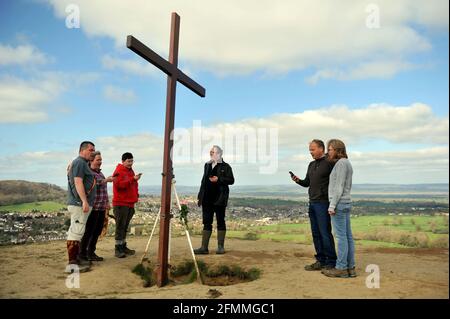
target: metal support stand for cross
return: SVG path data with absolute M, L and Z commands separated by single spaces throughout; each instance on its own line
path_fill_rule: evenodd
M 197 279 L 200 284 L 204 284 L 203 283 L 199 269 L 196 259 L 192 244 L 188 228 L 186 223 L 182 222 L 186 235 L 190 250 L 194 263 L 197 274 Z M 157 224 L 160 219 L 161 208 L 160 208 L 157 215 L 148 241 L 143 255 L 140 262 L 142 264 L 148 252 L 151 241 Z M 177 208 L 181 211 L 181 206 L 175 185 L 176 181 L 172 178 L 172 192 L 175 196 Z M 170 246 L 171 232 L 169 228 L 169 254 L 168 252 L 169 263 L 170 265 Z

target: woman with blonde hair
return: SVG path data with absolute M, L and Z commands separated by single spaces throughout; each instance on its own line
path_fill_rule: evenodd
M 352 179 L 353 171 L 352 166 L 348 158 L 344 142 L 338 139 L 332 139 L 327 142 L 328 160 L 335 163 L 332 171 L 330 175 L 328 191 L 330 205 L 328 211 L 331 217 L 332 227 L 338 242 L 338 251 L 336 264 L 335 268 L 329 269 L 325 269 L 321 272 L 328 277 L 339 277 L 343 278 L 356 277 L 355 267 L 354 252 L 355 251 L 350 219 L 351 205 L 351 198 L 350 194 L 352 185 Z

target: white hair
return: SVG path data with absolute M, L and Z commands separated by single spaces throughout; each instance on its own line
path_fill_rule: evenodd
M 223 151 L 222 148 L 217 145 L 213 145 L 213 149 L 214 147 L 221 157 L 223 155 Z

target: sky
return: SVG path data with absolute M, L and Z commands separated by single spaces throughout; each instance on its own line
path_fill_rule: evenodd
M 66 165 L 78 155 L 79 143 L 84 140 L 92 140 L 103 157 L 103 173 L 110 176 L 124 152 L 132 152 L 135 160 L 134 170 L 143 173 L 140 184 L 155 185 L 161 184 L 162 156 L 167 76 L 126 47 L 126 37 L 131 34 L 167 60 L 169 48 L 171 12 L 177 12 L 181 18 L 179 50 L 179 68 L 207 90 L 203 99 L 178 82 L 177 90 L 173 156 L 175 177 L 179 185 L 199 185 L 211 145 L 218 144 L 224 149 L 224 160 L 232 165 L 237 185 L 268 185 L 292 183 L 287 171 L 292 171 L 302 178 L 311 159 L 307 144 L 316 137 L 325 141 L 335 137 L 344 141 L 354 170 L 353 183 L 399 184 L 448 183 L 449 169 L 449 21 L 447 0 L 421 1 L 417 0 L 379 1 L 349 0 L 340 1 L 318 0 L 174 1 L 2 0 L 0 6 L 0 180 L 17 179 L 66 185 Z

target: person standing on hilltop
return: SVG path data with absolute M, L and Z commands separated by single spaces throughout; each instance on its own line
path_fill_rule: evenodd
M 343 278 L 352 277 L 356 277 L 354 252 L 355 252 L 354 242 L 352 234 L 350 218 L 351 206 L 351 194 L 353 168 L 348 158 L 345 145 L 341 140 L 335 139 L 331 139 L 327 144 L 329 160 L 335 164 L 330 176 L 330 181 L 328 190 L 329 202 L 328 212 L 331 217 L 333 228 L 338 244 L 338 254 L 335 268 L 322 270 L 323 274 L 329 277 L 339 277 Z
M 134 255 L 135 251 L 127 247 L 126 237 L 129 224 L 135 212 L 134 206 L 139 197 L 138 188 L 138 182 L 142 174 L 135 174 L 132 168 L 134 162 L 133 155 L 127 152 L 122 155 L 122 163 L 118 164 L 112 176 L 116 178 L 113 182 L 113 211 L 115 218 L 116 225 L 115 236 L 115 256 L 122 259 L 128 255 Z
M 231 166 L 222 160 L 223 151 L 219 146 L 215 145 L 210 149 L 210 161 L 205 163 L 203 176 L 198 196 L 198 206 L 202 206 L 203 231 L 202 236 L 202 243 L 200 248 L 194 250 L 194 254 L 209 254 L 208 248 L 209 242 L 212 232 L 212 228 L 214 213 L 216 214 L 217 224 L 217 233 L 218 247 L 215 254 L 225 254 L 224 243 L 226 233 L 225 212 L 229 196 L 229 185 L 234 184 L 234 178 Z
M 69 167 L 67 174 L 68 180 L 68 210 L 71 216 L 70 226 L 68 231 L 67 242 L 67 247 L 69 264 L 66 268 L 66 272 L 71 273 L 77 269 L 80 272 L 87 272 L 90 268 L 90 262 L 81 260 L 79 257 L 80 242 L 84 234 L 87 221 L 95 200 L 96 192 L 96 180 L 94 174 L 88 164 L 92 157 L 93 152 L 95 152 L 95 145 L 89 141 L 84 141 L 80 144 L 79 151 L 79 156 L 73 160 Z
M 331 232 L 331 220 L 328 211 L 329 206 L 328 191 L 329 177 L 333 167 L 332 162 L 328 161 L 325 154 L 325 146 L 322 140 L 314 139 L 309 143 L 309 150 L 314 161 L 310 162 L 305 179 L 302 180 L 296 176 L 292 175 L 292 180 L 301 186 L 309 188 L 308 192 L 309 196 L 309 209 L 308 213 L 310 220 L 312 234 L 314 246 L 316 253 L 315 257 L 317 261 L 312 264 L 305 266 L 305 270 L 310 271 L 321 270 L 325 268 L 331 269 L 335 267 L 337 258 L 333 236 Z
M 94 174 L 97 183 L 95 200 L 93 207 L 86 224 L 86 229 L 80 244 L 80 254 L 78 258 L 91 261 L 103 261 L 104 258 L 96 255 L 96 245 L 103 228 L 105 216 L 110 207 L 107 188 L 107 182 L 113 182 L 114 178 L 110 175 L 107 179 L 101 171 L 102 159 L 101 153 L 99 151 L 95 151 L 92 155 L 93 159 L 90 163 L 90 167 Z

